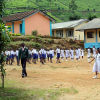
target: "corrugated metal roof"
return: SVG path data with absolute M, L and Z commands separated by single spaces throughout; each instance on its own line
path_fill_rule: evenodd
M 87 23 L 81 27 L 76 30 L 78 31 L 90 29 L 96 29 L 100 28 L 100 18 L 96 18 L 91 21 Z
M 56 23 L 52 24 L 52 29 L 56 29 L 69 28 L 73 28 L 82 23 L 89 20 L 85 19 L 80 19 L 78 20 L 70 21 L 66 22 Z

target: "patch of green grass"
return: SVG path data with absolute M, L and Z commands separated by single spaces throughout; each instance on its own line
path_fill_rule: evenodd
M 24 88 L 30 84 L 25 85 L 27 84 L 21 84 L 23 83 L 16 82 L 12 80 L 9 80 L 5 79 L 5 87 L 4 89 L 0 88 L 0 100 L 39 100 L 37 99 L 42 98 L 44 100 L 57 100 L 58 96 L 62 95 L 63 94 L 76 94 L 78 93 L 78 89 L 77 91 L 74 87 L 66 88 L 58 88 L 54 89 L 56 88 L 52 89 L 33 89 L 35 88 L 31 89 L 33 88 L 29 89 Z M 21 85 L 20 86 L 20 87 L 17 86 Z M 0 81 L 1 83 L 1 79 Z M 1 84 L 0 86 L 1 88 Z

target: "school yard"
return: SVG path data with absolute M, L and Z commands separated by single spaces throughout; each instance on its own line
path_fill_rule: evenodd
M 97 79 L 92 79 L 93 74 L 91 71 L 92 67 L 94 62 L 93 61 L 90 68 L 90 64 L 87 62 L 87 58 L 85 55 L 84 59 L 77 62 L 75 61 L 77 60 L 71 61 L 72 60 L 66 61 L 60 61 L 62 62 L 58 64 L 57 65 L 55 57 L 53 60 L 53 63 L 49 63 L 48 61 L 43 65 L 38 61 L 36 65 L 34 64 L 28 64 L 27 62 L 27 72 L 28 76 L 24 78 L 21 77 L 21 66 L 16 66 L 16 61 L 12 66 L 8 65 L 4 68 L 6 68 L 5 87 L 5 91 L 12 88 L 13 90 L 14 91 L 10 91 L 7 95 L 7 92 L 4 95 L 2 91 L 0 94 L 0 100 L 23 100 L 100 100 L 100 76 L 99 74 Z M 1 78 L 0 80 L 0 85 L 1 83 Z M 15 91 L 14 92 L 14 93 L 11 92 Z M 15 99 L 16 98 L 18 99 Z

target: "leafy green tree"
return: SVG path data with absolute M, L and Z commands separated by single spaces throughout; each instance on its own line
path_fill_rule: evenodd
M 76 5 L 75 0 L 71 0 L 69 3 L 69 10 L 77 10 L 78 6 Z
M 98 17 L 94 14 L 95 15 L 93 15 L 90 14 L 88 17 L 88 20 L 92 20 L 93 19 Z
M 2 88 L 4 88 L 4 81 L 5 69 L 4 68 L 5 64 L 5 60 L 6 56 L 4 55 L 2 51 L 5 51 L 6 48 L 5 48 L 10 41 L 10 37 L 9 32 L 7 29 L 7 27 L 5 27 L 5 25 L 3 21 L 2 22 L 2 17 L 6 16 L 5 15 L 5 11 L 4 10 L 5 4 L 4 0 L 0 0 L 0 68 L 2 83 Z

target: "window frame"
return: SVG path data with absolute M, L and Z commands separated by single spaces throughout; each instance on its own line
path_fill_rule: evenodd
M 87 38 L 92 39 L 90 38 L 94 38 L 94 31 L 90 31 L 88 32 L 87 33 Z

